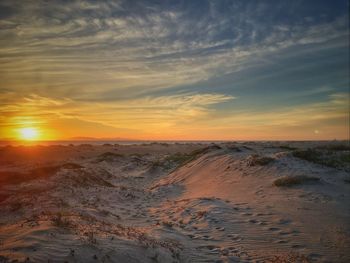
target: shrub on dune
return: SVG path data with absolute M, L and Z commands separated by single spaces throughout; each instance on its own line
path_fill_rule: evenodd
M 106 152 L 102 154 L 98 157 L 97 162 L 100 162 L 105 161 L 109 162 L 113 161 L 118 158 L 125 157 L 122 154 L 110 152 Z
M 263 156 L 256 155 L 252 155 L 249 160 L 249 166 L 263 166 L 267 165 L 273 161 L 274 161 L 274 158 Z
M 289 146 L 290 145 L 280 145 L 279 148 L 285 150 L 291 151 L 292 150 L 297 150 L 297 148 Z
M 308 176 L 303 175 L 300 175 L 296 176 L 285 176 L 277 179 L 272 183 L 276 186 L 281 187 L 287 187 L 296 185 L 300 185 L 306 183 L 312 182 L 316 182 L 320 180 L 318 177 Z
M 51 220 L 53 225 L 57 227 L 64 228 L 69 228 L 71 226 L 71 222 L 66 218 L 64 218 L 63 214 L 59 212 L 60 213 L 56 213 L 58 214 L 54 216 Z
M 348 144 L 333 144 L 335 145 L 328 144 L 330 145 L 325 145 L 319 146 L 316 148 L 322 150 L 335 151 L 350 151 L 350 145 Z
M 164 159 L 154 161 L 152 165 L 152 168 L 161 167 L 166 169 L 177 168 L 178 168 L 187 164 L 201 156 L 212 151 L 222 149 L 220 146 L 214 144 L 200 149 L 195 150 L 189 153 L 174 153 L 176 154 L 166 156 Z
M 61 165 L 60 168 L 72 170 L 79 169 L 85 168 L 84 167 L 78 164 L 74 163 L 65 163 Z
M 346 146 L 340 146 L 335 147 L 321 148 L 314 149 L 298 150 L 292 152 L 293 156 L 310 162 L 318 164 L 335 168 L 349 169 L 350 161 L 350 155 L 348 150 Z

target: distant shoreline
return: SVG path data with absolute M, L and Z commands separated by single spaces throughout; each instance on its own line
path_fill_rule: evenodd
M 76 146 L 81 145 L 91 145 L 95 146 L 104 145 L 129 145 L 152 144 L 187 144 L 185 143 L 194 144 L 199 144 L 222 143 L 238 143 L 261 142 L 279 142 L 283 143 L 294 142 L 336 142 L 343 143 L 345 142 L 350 143 L 349 139 L 335 139 L 333 140 L 67 140 L 45 141 L 28 141 L 26 142 L 22 141 L 8 140 L 0 140 L 0 146 L 51 146 L 58 145 L 67 146 L 72 145 Z

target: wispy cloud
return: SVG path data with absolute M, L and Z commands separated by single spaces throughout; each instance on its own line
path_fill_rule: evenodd
M 162 128 L 168 128 L 176 126 L 179 123 L 188 123 L 200 117 L 205 117 L 212 111 L 209 106 L 229 101 L 235 99 L 234 97 L 221 94 L 186 94 L 162 97 L 147 97 L 140 99 L 134 99 L 122 101 L 117 104 L 113 102 L 92 102 L 86 103 L 82 102 L 78 103 L 68 98 L 57 100 L 40 96 L 33 94 L 29 96 L 17 99 L 16 104 L 11 101 L 13 94 L 7 93 L 1 96 L 2 100 L 0 122 L 2 126 L 14 129 L 27 125 L 52 126 L 52 122 L 58 121 L 62 124 L 69 123 L 73 120 L 77 122 L 68 129 L 78 129 L 82 122 L 87 123 L 93 123 L 110 128 L 111 133 L 122 130 L 127 130 L 129 135 L 137 136 L 143 128 L 149 132 L 155 132 Z M 69 127 L 61 127 L 65 130 Z
M 34 114 L 49 114 L 63 118 L 77 118 L 83 121 L 90 121 L 113 127 L 125 127 L 133 121 L 138 122 L 143 118 L 143 128 L 154 131 L 155 123 L 162 123 L 168 127 L 174 127 L 187 120 L 200 120 L 216 112 L 221 115 L 220 107 L 230 102 L 230 110 L 244 102 L 247 96 L 237 88 L 241 82 L 229 83 L 221 86 L 213 85 L 205 89 L 213 80 L 219 82 L 230 76 L 237 78 L 252 69 L 281 64 L 279 70 L 265 71 L 263 75 L 253 75 L 247 79 L 255 79 L 258 86 L 272 86 L 268 80 L 286 74 L 282 70 L 314 73 L 316 65 L 332 61 L 332 77 L 347 82 L 335 70 L 334 64 L 341 67 L 345 60 L 339 61 L 319 55 L 348 49 L 348 13 L 343 11 L 347 1 L 340 1 L 335 5 L 321 3 L 317 5 L 302 1 L 297 3 L 282 0 L 277 4 L 266 2 L 255 3 L 224 1 L 185 1 L 171 4 L 164 2 L 140 1 L 62 1 L 1 1 L 0 9 L 5 11 L 0 13 L 0 94 L 4 100 L 2 108 L 4 122 L 6 116 L 21 114 L 26 110 Z M 316 82 L 312 85 L 304 76 L 307 92 L 294 92 L 293 98 L 321 93 L 325 95 L 336 92 L 343 92 L 332 79 L 320 86 Z M 291 64 L 289 60 L 295 57 L 301 58 L 315 53 L 318 60 L 311 65 L 303 62 Z M 88 108 L 92 105 L 98 108 L 101 114 L 92 113 Z M 274 91 L 269 94 L 278 101 L 278 92 Z M 288 93 L 289 87 L 279 87 Z M 247 95 L 255 92 L 247 88 Z M 170 118 L 179 118 L 177 122 Z M 239 95 L 239 100 L 232 99 Z M 325 92 L 324 86 L 329 87 Z
M 96 89 L 100 89 L 100 81 L 110 89 L 116 90 L 130 87 L 136 89 L 141 86 L 149 89 L 166 88 L 174 86 L 194 83 L 222 74 L 239 71 L 256 63 L 254 59 L 292 46 L 326 42 L 331 39 L 347 36 L 347 16 L 306 26 L 297 21 L 293 23 L 274 25 L 274 21 L 263 23 L 255 18 L 263 15 L 267 6 L 255 6 L 249 5 L 245 8 L 240 6 L 230 5 L 231 12 L 222 13 L 221 6 L 208 2 L 208 15 L 190 14 L 194 10 L 184 4 L 172 9 L 145 3 L 133 9 L 126 3 L 99 2 L 95 3 L 73 1 L 63 4 L 59 2 L 41 5 L 36 1 L 27 3 L 25 8 L 12 4 L 17 12 L 1 21 L 1 34 L 3 39 L 0 49 L 2 55 L 2 74 L 12 81 L 20 71 L 27 86 L 45 93 L 45 85 L 71 88 L 81 84 L 94 98 Z M 141 8 L 147 10 L 142 13 Z

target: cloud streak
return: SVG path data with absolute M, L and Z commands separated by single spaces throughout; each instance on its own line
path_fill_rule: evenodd
M 245 86 L 245 92 L 241 92 L 241 80 L 230 83 L 229 78 L 236 79 L 249 73 L 260 86 L 272 86 L 270 79 L 285 76 L 280 70 L 316 73 L 329 77 L 323 85 L 331 86 L 319 100 L 324 100 L 333 92 L 344 92 L 344 84 L 347 80 L 340 69 L 346 61 L 342 54 L 347 52 L 349 31 L 348 26 L 348 13 L 343 11 L 347 1 L 338 1 L 332 6 L 326 3 L 315 5 L 305 2 L 292 3 L 282 0 L 275 6 L 267 1 L 258 3 L 223 1 L 181 1 L 177 3 L 146 1 L 28 1 L 2 1 L 0 17 L 0 95 L 5 101 L 1 110 L 5 116 L 21 114 L 26 110 L 34 115 L 40 112 L 61 118 L 77 118 L 83 121 L 98 122 L 104 125 L 121 128 L 138 126 L 124 120 L 144 121 L 143 127 L 150 135 L 156 128 L 154 123 L 163 123 L 167 127 L 177 127 L 183 122 L 208 118 L 214 112 L 222 114 L 221 107 L 227 107 L 227 114 L 233 111 L 244 111 L 244 106 L 251 93 L 259 95 L 255 87 Z M 316 57 L 314 64 L 289 62 L 294 57 Z M 303 83 L 309 90 L 318 90 L 320 85 L 316 81 L 310 84 L 306 77 L 302 76 Z M 333 62 L 333 70 L 324 74 L 315 66 L 329 63 Z M 100 109 L 101 115 L 92 114 L 89 109 L 91 105 Z M 280 69 L 256 74 L 256 70 L 265 71 L 271 65 Z M 279 92 L 270 91 L 269 95 L 277 101 Z M 47 112 L 45 103 L 50 104 L 51 110 Z M 335 56 L 325 55 L 332 52 L 339 52 Z M 222 85 L 211 85 L 215 80 Z M 248 103 L 245 107 L 258 107 Z M 339 85 L 332 78 L 342 81 Z M 278 89 L 290 89 L 283 85 Z

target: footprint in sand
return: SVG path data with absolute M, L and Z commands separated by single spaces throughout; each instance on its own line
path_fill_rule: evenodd
M 255 194 L 260 196 L 263 195 L 264 191 L 263 190 L 259 190 L 255 192 Z
M 241 236 L 240 236 L 236 234 L 229 234 L 231 235 L 226 235 L 232 239 L 230 240 L 238 241 L 242 240 Z
M 214 240 L 213 239 L 213 237 L 207 235 L 203 235 L 205 236 L 202 236 L 202 239 L 206 241 Z
M 280 229 L 276 227 L 270 227 L 266 230 L 272 231 L 276 232 L 274 231 L 279 231 Z
M 242 213 L 243 216 L 252 216 L 254 214 L 250 213 Z
M 283 244 L 285 244 L 289 242 L 288 240 L 278 240 L 274 243 Z
M 291 246 L 293 249 L 302 249 L 306 247 L 303 245 L 297 244 L 295 244 Z
M 227 248 L 230 252 L 236 253 L 240 251 L 235 247 L 231 246 Z
M 291 232 L 285 231 L 281 231 L 277 233 L 282 236 L 286 236 L 291 234 Z
M 256 213 L 255 216 L 259 216 L 258 217 L 266 215 L 267 214 L 261 213 Z
M 280 218 L 282 219 L 279 219 L 277 223 L 281 225 L 287 225 L 291 223 L 292 221 L 290 219 L 286 219 Z
M 247 222 L 255 224 L 259 222 L 258 221 L 254 219 L 249 219 Z
M 209 245 L 205 246 L 205 247 L 210 250 L 216 249 L 219 247 L 217 246 L 212 245 Z
M 264 226 L 269 224 L 265 221 L 261 221 L 257 224 L 260 225 Z

